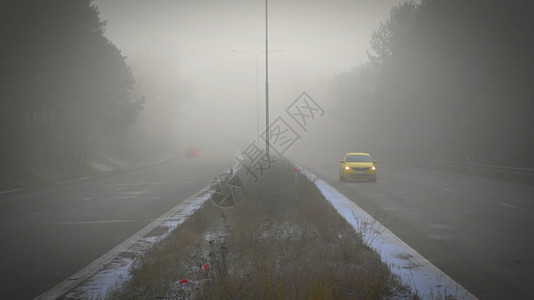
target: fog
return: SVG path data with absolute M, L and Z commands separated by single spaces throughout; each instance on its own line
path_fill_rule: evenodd
M 10 142 L 0 151 L 3 167 L 13 174 L 36 164 L 68 172 L 73 168 L 83 170 L 89 161 L 115 159 L 135 163 L 160 154 L 194 145 L 219 152 L 210 142 L 223 143 L 234 149 L 243 149 L 253 141 L 263 144 L 258 137 L 266 129 L 265 86 L 265 11 L 265 1 L 153 1 L 99 0 L 43 2 L 1 1 L 4 45 L 1 52 L 0 82 L 2 139 Z M 269 104 L 270 125 L 279 117 L 292 118 L 286 111 L 304 91 L 322 114 L 304 127 L 293 123 L 298 142 L 283 151 L 285 155 L 317 152 L 342 154 L 348 151 L 366 151 L 383 157 L 470 162 L 506 166 L 534 166 L 534 140 L 527 129 L 533 126 L 532 88 L 534 41 L 529 31 L 532 26 L 532 4 L 518 1 L 506 6 L 500 1 L 451 1 L 425 0 L 421 2 L 381 1 L 272 1 L 268 5 Z
M 93 3 L 98 6 L 101 19 L 106 21 L 105 34 L 125 55 L 137 81 L 136 93 L 147 98 L 136 127 L 142 126 L 151 136 L 165 134 L 180 147 L 192 144 L 202 145 L 214 140 L 223 140 L 241 149 L 257 138 L 265 129 L 265 1 L 184 1 L 162 0 L 154 1 L 100 0 Z M 336 75 L 366 62 L 372 32 L 387 18 L 392 7 L 401 1 L 348 0 L 326 1 L 290 1 L 272 0 L 268 2 L 269 82 L 270 120 L 284 114 L 284 110 L 305 90 L 326 112 L 325 117 L 317 121 L 296 145 L 315 140 L 312 136 L 329 131 L 317 129 L 335 121 L 327 118 L 333 106 L 332 81 Z
M 252 144 L 264 148 L 263 135 L 268 123 L 277 135 L 270 133 L 272 154 L 280 154 L 310 170 L 371 212 L 383 217 L 382 222 L 411 235 L 417 245 L 433 240 L 458 252 L 439 251 L 433 260 L 450 266 L 460 281 L 491 296 L 524 299 L 533 297 L 509 296 L 526 292 L 532 269 L 516 267 L 533 262 L 531 240 L 525 238 L 524 229 L 530 226 L 532 186 L 534 165 L 534 82 L 534 1 L 466 0 L 268 0 L 268 53 L 265 48 L 265 0 L 1 0 L 0 7 L 0 192 L 4 206 L 6 253 L 23 258 L 32 256 L 40 261 L 33 265 L 36 281 L 10 276 L 17 269 L 29 273 L 7 254 L 6 283 L 28 292 L 47 288 L 79 268 L 73 263 L 71 272 L 54 263 L 64 253 L 74 253 L 56 237 L 59 229 L 83 231 L 61 235 L 77 246 L 95 244 L 69 239 L 73 236 L 88 237 L 87 226 L 101 231 L 101 224 L 127 226 L 135 232 L 141 222 L 149 222 L 204 185 Z M 377 185 L 337 184 L 339 161 L 346 152 L 371 152 L 379 167 Z M 267 167 L 255 157 L 241 164 L 252 182 Z M 266 118 L 266 55 L 269 56 L 269 123 Z M 200 158 L 188 160 L 185 153 L 192 145 L 200 148 Z M 121 240 L 130 233 L 104 229 Z M 47 240 L 45 249 L 33 247 L 31 230 L 35 245 Z M 52 260 L 42 259 L 47 252 L 59 254 Z M 111 176 L 95 177 L 104 173 L 126 169 Z M 98 253 L 70 257 L 98 257 Z M 121 241 L 106 240 L 111 247 Z M 481 273 L 472 267 L 485 266 Z

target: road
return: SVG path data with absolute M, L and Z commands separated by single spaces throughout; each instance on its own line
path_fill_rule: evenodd
M 501 182 L 488 179 L 426 169 L 413 168 L 380 161 L 378 183 L 339 182 L 337 159 L 326 159 L 322 156 L 308 159 L 299 158 L 295 160 L 330 184 L 369 213 L 421 254 L 480 299 L 534 299 L 534 235 L 530 232 L 534 225 L 534 186 Z M 163 162 L 102 177 L 64 183 L 42 188 L 0 194 L 0 262 L 1 274 L 0 299 L 30 299 L 53 287 L 90 263 L 205 186 L 214 175 L 229 168 L 235 162 L 230 154 L 227 159 L 205 156 L 198 159 L 187 159 L 182 156 L 173 157 Z
M 210 180 L 220 172 L 228 170 L 234 163 L 232 155 L 225 158 L 205 156 L 188 159 L 182 153 L 158 163 L 96 178 L 74 181 L 37 189 L 5 193 L 0 193 L 0 268 L 1 272 L 0 299 L 31 299 L 50 289 L 116 246 L 176 205 L 207 186 Z
M 534 185 L 507 183 L 489 179 L 434 170 L 416 168 L 384 162 L 378 162 L 378 183 L 358 182 L 339 182 L 338 159 L 316 156 L 315 158 L 295 159 L 301 165 L 316 174 L 358 205 L 439 268 L 480 299 L 534 299 L 534 235 L 531 231 L 534 227 Z

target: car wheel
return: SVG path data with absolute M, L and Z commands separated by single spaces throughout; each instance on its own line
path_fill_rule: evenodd
M 339 180 L 341 181 L 345 181 L 345 179 L 343 175 L 342 174 L 341 172 L 339 175 Z

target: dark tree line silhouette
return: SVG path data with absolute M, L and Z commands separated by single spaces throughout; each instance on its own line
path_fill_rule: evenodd
M 369 139 L 376 149 L 380 148 L 404 157 L 461 161 L 468 160 L 479 163 L 534 167 L 534 71 L 534 3 L 530 1 L 446 0 L 424 0 L 420 3 L 406 2 L 393 8 L 387 21 L 383 22 L 372 36 L 371 43 L 370 64 L 345 74 L 338 80 L 341 90 L 349 91 L 351 85 L 361 85 L 361 81 L 367 83 L 365 96 L 350 100 L 355 111 L 364 106 L 366 125 L 373 136 Z
M 129 124 L 133 123 L 142 105 L 143 100 L 132 101 L 130 94 L 134 79 L 119 49 L 104 36 L 104 23 L 99 18 L 97 9 L 91 5 L 91 0 L 2 0 L 0 4 L 0 141 L 0 171 L 4 177 L 22 176 L 27 169 L 36 164 L 64 172 L 76 173 L 94 153 L 97 145 L 105 143 L 114 143 Z

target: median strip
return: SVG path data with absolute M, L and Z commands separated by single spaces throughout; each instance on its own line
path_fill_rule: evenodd
M 418 299 L 409 288 L 404 285 L 381 260 L 379 255 L 364 243 L 360 234 L 351 227 L 324 198 L 315 185 L 304 176 L 295 172 L 292 163 L 279 159 L 258 182 L 243 175 L 245 191 L 242 199 L 232 206 L 220 205 L 221 201 L 209 201 L 161 243 L 152 248 L 132 270 L 132 277 L 111 295 L 111 299 L 296 299 Z M 214 193 L 216 200 L 220 200 L 221 195 Z

